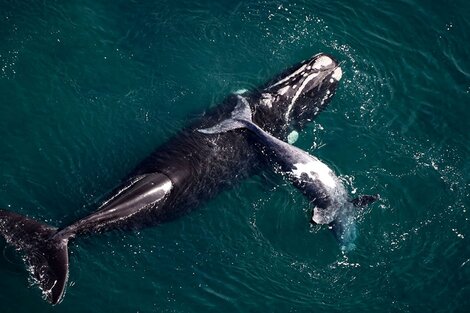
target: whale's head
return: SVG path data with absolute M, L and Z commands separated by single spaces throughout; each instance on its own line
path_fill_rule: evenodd
M 321 53 L 290 68 L 274 79 L 269 82 L 260 90 L 257 110 L 261 111 L 262 119 L 266 120 L 265 127 L 285 135 L 288 130 L 297 129 L 301 129 L 304 125 L 310 121 L 324 109 L 335 92 L 337 85 L 342 75 L 342 71 L 337 61 L 332 57 L 326 54 Z

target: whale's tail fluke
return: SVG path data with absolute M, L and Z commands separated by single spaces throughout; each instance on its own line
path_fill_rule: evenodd
M 0 209 L 0 232 L 9 244 L 13 246 L 21 253 L 30 273 L 41 289 L 46 300 L 56 305 L 62 299 L 67 281 L 68 277 L 68 237 L 60 236 L 55 228 L 18 214 Z
M 238 102 L 231 114 L 231 118 L 229 118 L 212 127 L 203 129 L 198 129 L 199 132 L 207 134 L 216 134 L 225 132 L 231 130 L 243 128 L 252 128 L 249 126 L 253 124 L 252 119 L 252 114 L 250 106 L 246 98 L 240 95 L 237 95 L 238 99 Z

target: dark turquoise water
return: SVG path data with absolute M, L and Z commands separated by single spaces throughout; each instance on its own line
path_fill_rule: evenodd
M 75 240 L 71 246 L 70 286 L 63 302 L 54 308 L 41 299 L 39 288 L 31 287 L 20 259 L 0 240 L 0 312 L 467 312 L 470 308 L 470 235 L 469 216 L 470 172 L 470 109 L 470 4 L 466 1 L 265 1 L 0 1 L 0 206 L 61 227 L 94 210 L 102 197 L 144 157 L 187 123 L 190 118 L 222 100 L 230 92 L 259 85 L 288 66 L 323 50 L 342 61 L 343 79 L 331 104 L 299 137 L 298 146 L 321 158 L 339 173 L 352 193 L 380 193 L 382 200 L 359 215 L 357 249 L 344 256 L 329 231 L 309 226 L 306 200 L 287 183 L 258 175 L 227 191 L 194 212 L 174 222 L 135 233 L 115 232 Z

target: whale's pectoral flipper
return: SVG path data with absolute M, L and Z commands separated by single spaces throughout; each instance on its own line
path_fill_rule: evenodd
M 62 229 L 58 234 L 68 238 L 73 237 L 79 234 L 93 232 L 100 232 L 106 229 L 110 229 L 121 223 L 129 222 L 143 213 L 154 207 L 161 206 L 173 187 L 171 180 L 166 175 L 159 173 L 150 173 L 138 176 L 125 183 L 124 187 L 114 194 L 112 198 L 102 204 L 98 210 L 89 215 Z
M 203 129 L 198 129 L 199 132 L 209 134 L 214 134 L 223 133 L 227 131 L 248 127 L 247 122 L 251 124 L 252 118 L 252 114 L 250 106 L 246 98 L 240 95 L 237 95 L 238 101 L 236 106 L 231 114 L 231 118 L 229 118 L 212 127 Z
M 374 202 L 379 199 L 379 195 L 377 194 L 375 195 L 362 195 L 350 201 L 354 206 L 359 207 L 364 207 Z
M 18 214 L 0 209 L 0 232 L 4 237 L 8 243 L 12 245 L 23 254 L 25 262 L 31 274 L 40 287 L 45 298 L 53 304 L 59 303 L 63 295 L 68 276 L 68 239 L 60 236 L 54 236 L 57 232 L 56 228 L 40 223 L 34 220 Z

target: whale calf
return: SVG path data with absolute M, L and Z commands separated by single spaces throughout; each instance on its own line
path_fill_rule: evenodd
M 136 229 L 168 222 L 186 214 L 224 189 L 255 173 L 265 165 L 264 158 L 255 146 L 256 141 L 252 134 L 242 130 L 227 132 L 212 138 L 196 130 L 220 123 L 229 118 L 238 101 L 237 95 L 230 95 L 220 104 L 207 112 L 160 146 L 136 167 L 94 212 L 68 225 L 51 226 L 11 211 L 0 210 L 0 232 L 7 242 L 16 248 L 22 256 L 32 277 L 42 291 L 44 298 L 53 305 L 62 301 L 69 275 L 68 243 L 77 236 L 89 235 L 114 229 Z M 299 131 L 326 107 L 334 93 L 341 77 L 341 69 L 334 58 L 325 54 L 318 54 L 291 67 L 261 86 L 244 95 L 251 107 L 254 122 L 277 138 L 286 139 L 289 132 L 295 130 Z
M 314 207 L 311 221 L 315 224 L 325 224 L 330 225 L 343 250 L 350 250 L 354 248 L 354 241 L 356 237 L 356 228 L 354 220 L 354 206 L 364 206 L 376 200 L 377 196 L 366 195 L 349 201 L 346 189 L 341 181 L 328 166 L 317 158 L 298 148 L 271 135 L 252 122 L 251 108 L 246 98 L 238 94 L 238 103 L 230 118 L 210 128 L 201 129 L 197 131 L 207 134 L 218 134 L 233 130 L 246 128 L 256 135 L 263 149 L 271 160 L 275 170 L 284 176 L 307 197 Z

